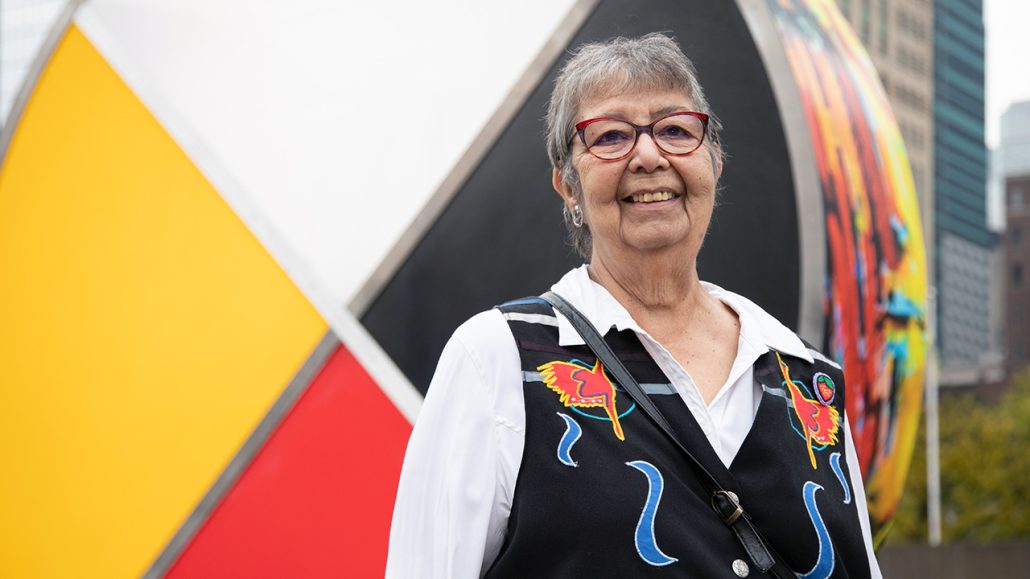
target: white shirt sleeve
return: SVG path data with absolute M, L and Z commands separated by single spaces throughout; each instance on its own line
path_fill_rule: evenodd
M 846 412 L 845 411 L 844 424 L 847 433 L 846 440 L 845 456 L 851 480 L 852 494 L 855 498 L 865 547 L 870 564 L 870 573 L 871 579 L 882 579 L 882 575 L 873 549 L 870 524 L 863 481 L 861 473 L 861 469 Z
M 500 312 L 493 310 L 477 315 L 457 329 L 445 347 L 408 444 L 394 509 L 386 573 L 387 578 L 479 578 L 496 557 L 504 538 L 518 468 L 524 443 L 524 412 L 520 364 L 515 342 Z

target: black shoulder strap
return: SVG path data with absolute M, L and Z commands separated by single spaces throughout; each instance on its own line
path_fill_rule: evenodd
M 724 490 L 714 477 L 679 440 L 668 421 L 641 388 L 593 325 L 573 306 L 558 294 L 549 291 L 540 296 L 570 322 L 604 366 L 659 428 L 669 437 L 685 456 L 702 484 L 709 493 L 710 504 L 726 525 L 733 530 L 754 564 L 763 572 L 769 572 L 781 579 L 795 579 L 796 575 L 771 548 L 751 522 L 750 518 L 740 505 L 738 497 L 730 491 Z

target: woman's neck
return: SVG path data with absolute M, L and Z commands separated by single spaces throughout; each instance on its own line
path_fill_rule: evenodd
M 670 254 L 644 257 L 640 259 L 627 259 L 611 260 L 595 253 L 588 270 L 592 279 L 606 289 L 628 312 L 641 327 L 658 340 L 685 331 L 696 321 L 720 308 L 720 304 L 705 291 L 700 282 L 696 269 L 696 259 L 688 259 Z

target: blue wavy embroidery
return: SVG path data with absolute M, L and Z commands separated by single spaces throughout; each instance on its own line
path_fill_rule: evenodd
M 815 496 L 816 491 L 824 488 L 820 485 L 808 480 L 803 487 L 803 493 L 805 505 L 818 537 L 819 545 L 818 557 L 814 567 L 809 572 L 797 575 L 801 579 L 825 579 L 831 576 L 835 563 L 835 556 L 833 546 L 828 531 L 816 505 Z
M 558 459 L 561 463 L 571 467 L 576 467 L 579 465 L 570 457 L 570 452 L 572 447 L 582 435 L 582 429 L 573 418 L 565 414 L 558 412 L 557 415 L 564 419 L 567 428 L 559 443 L 557 450 L 557 455 Z
M 850 504 L 851 500 L 851 496 L 850 489 L 840 465 L 841 454 L 839 452 L 835 452 L 830 455 L 830 464 L 832 469 L 836 475 L 844 490 L 845 494 L 844 504 Z
M 656 544 L 654 525 L 656 512 L 662 495 L 664 484 L 664 479 L 656 467 L 645 461 L 639 460 L 625 463 L 640 471 L 647 477 L 649 488 L 647 499 L 635 531 L 635 544 L 638 554 L 646 563 L 656 566 L 666 566 L 679 560 L 668 556 L 659 549 Z

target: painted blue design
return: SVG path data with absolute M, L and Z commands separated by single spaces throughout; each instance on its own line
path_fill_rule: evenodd
M 815 499 L 816 490 L 822 490 L 823 486 L 808 480 L 803 486 L 803 493 L 805 505 L 818 537 L 819 547 L 817 560 L 813 568 L 806 573 L 797 575 L 801 579 L 826 579 L 832 574 L 835 564 L 835 555 L 833 546 L 827 529 L 821 515 L 818 510 Z
M 565 414 L 559 412 L 555 413 L 564 420 L 567 428 L 559 443 L 557 450 L 557 456 L 559 461 L 567 466 L 576 467 L 579 465 L 571 458 L 570 452 L 573 445 L 578 441 L 582 434 L 582 429 L 573 418 Z
M 909 346 L 906 340 L 888 340 L 886 347 L 889 353 L 896 359 L 906 359 L 908 355 Z
M 851 494 L 850 489 L 840 465 L 841 456 L 840 452 L 835 452 L 830 455 L 830 464 L 832 469 L 836 475 L 843 488 L 845 495 L 844 504 L 850 504 L 851 500 Z
M 666 566 L 679 560 L 669 556 L 659 549 L 656 544 L 654 525 L 656 513 L 664 487 L 664 480 L 661 474 L 655 466 L 645 461 L 638 460 L 625 463 L 643 473 L 647 478 L 649 486 L 648 495 L 635 531 L 635 544 L 638 554 L 646 563 L 656 566 Z
M 886 305 L 886 310 L 888 314 L 896 317 L 908 319 L 923 319 L 923 314 L 922 309 L 913 301 L 899 291 L 894 291 L 889 294 L 889 298 Z
M 909 234 L 907 226 L 899 219 L 897 215 L 891 214 L 889 217 L 889 222 L 896 239 L 900 246 L 904 247 L 908 245 Z

